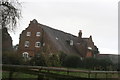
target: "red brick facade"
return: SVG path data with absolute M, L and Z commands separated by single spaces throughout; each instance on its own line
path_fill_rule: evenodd
M 78 37 L 71 34 L 65 33 L 65 32 L 50 28 L 50 27 L 40 24 L 34 19 L 35 20 L 31 21 L 29 25 L 26 29 L 25 31 L 24 29 L 20 35 L 20 38 L 19 43 L 18 52 L 22 54 L 25 52 L 26 52 L 30 55 L 28 56 L 31 57 L 38 53 L 43 52 L 48 54 L 51 53 L 56 53 L 60 51 L 61 51 L 67 54 L 73 54 L 78 55 L 82 57 L 89 57 L 93 56 L 93 52 L 95 48 L 94 47 L 94 41 L 93 43 L 91 35 L 89 38 L 82 38 L 82 31 L 79 32 L 79 36 Z M 38 36 L 36 36 L 36 34 L 37 32 L 41 34 Z M 37 44 L 39 47 L 36 47 L 36 43 L 36 42 L 38 43 L 41 42 L 39 43 L 41 44 Z

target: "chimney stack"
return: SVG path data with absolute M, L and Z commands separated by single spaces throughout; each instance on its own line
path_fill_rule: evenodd
M 82 30 L 79 30 L 78 37 L 82 38 Z
M 90 35 L 89 39 L 92 41 L 92 35 Z

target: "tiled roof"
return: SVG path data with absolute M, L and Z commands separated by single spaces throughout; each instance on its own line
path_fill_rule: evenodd
M 78 53 L 75 48 L 76 47 L 74 47 L 67 43 L 67 40 L 73 40 L 73 43 L 76 43 L 78 39 L 78 37 L 68 33 L 66 33 L 62 31 L 55 29 L 49 27 L 45 25 L 39 24 L 44 30 L 47 34 L 48 35 L 50 40 L 52 41 L 59 51 L 63 51 L 70 54 L 74 54 L 78 55 Z

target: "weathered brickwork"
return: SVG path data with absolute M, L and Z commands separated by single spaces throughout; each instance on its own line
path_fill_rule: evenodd
M 28 27 L 24 30 L 22 32 L 20 35 L 19 45 L 18 52 L 22 54 L 25 52 L 26 52 L 30 55 L 28 56 L 31 57 L 38 53 L 45 52 L 43 53 L 49 54 L 53 53 L 57 53 L 61 51 L 67 54 L 71 54 L 78 55 L 82 57 L 92 57 L 95 50 L 95 46 L 93 41 L 92 40 L 92 36 L 91 36 L 88 38 L 82 38 L 82 33 L 81 29 L 77 36 L 71 35 L 73 34 L 66 33 L 62 31 L 51 28 L 45 25 L 39 24 L 35 19 L 32 21 L 30 21 L 30 23 Z M 36 36 L 37 31 L 38 32 L 40 32 L 40 35 L 38 36 Z M 38 43 L 36 48 L 36 42 Z M 40 45 L 39 43 L 40 41 Z

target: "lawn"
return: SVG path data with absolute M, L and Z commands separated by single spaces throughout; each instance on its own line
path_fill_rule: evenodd
M 69 72 L 69 74 L 66 73 L 68 72 L 61 72 L 51 71 L 48 73 L 53 73 L 65 75 L 77 76 L 78 77 L 88 78 L 88 74 L 84 73 L 73 72 Z M 38 76 L 37 75 L 27 74 L 19 72 L 14 72 L 12 78 L 38 78 Z M 120 75 L 119 73 L 119 75 L 117 74 L 107 74 L 107 78 L 118 78 Z M 9 72 L 5 71 L 3 72 L 2 73 L 2 78 L 8 78 L 9 76 Z M 98 78 L 106 78 L 106 74 L 97 74 L 96 78 L 97 77 Z M 91 78 L 95 78 L 95 76 L 95 74 L 91 74 L 90 77 Z M 41 71 L 44 72 L 48 72 L 46 71 Z
M 26 74 L 24 73 L 19 72 L 18 74 L 18 72 L 14 72 L 12 78 L 37 78 L 37 75 Z M 5 78 L 9 78 L 9 72 L 5 71 L 3 72 L 2 73 L 2 78 L 4 79 Z

